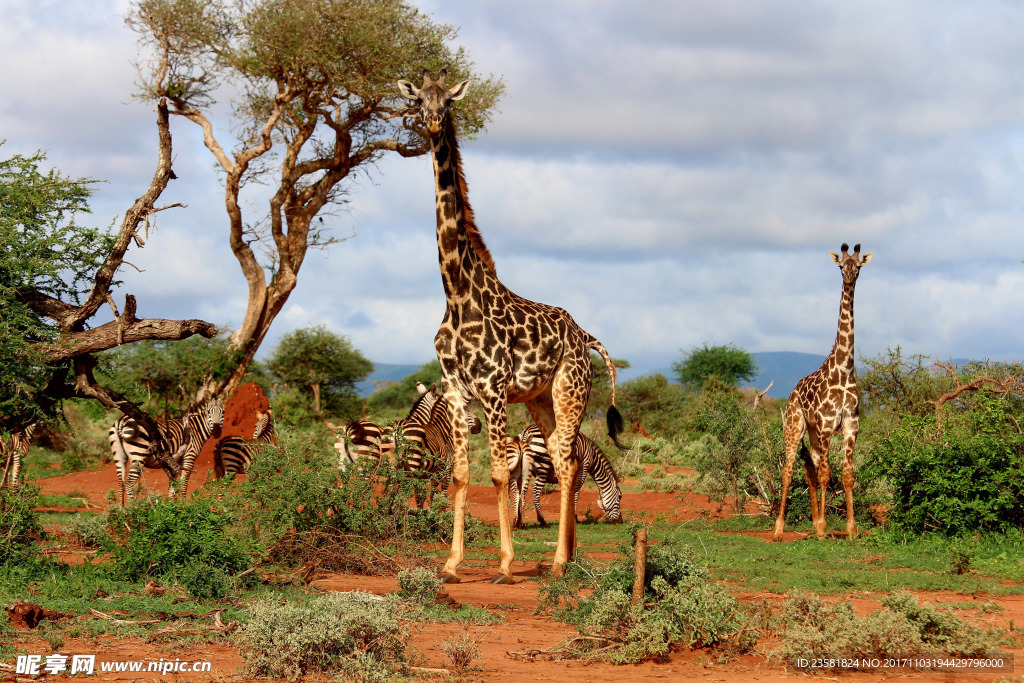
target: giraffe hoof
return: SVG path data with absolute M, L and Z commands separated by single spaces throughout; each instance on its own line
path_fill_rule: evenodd
M 490 580 L 489 583 L 499 585 L 511 585 L 515 583 L 515 581 L 512 576 L 504 574 L 499 573 Z
M 443 572 L 438 576 L 442 584 L 456 584 L 461 582 L 461 580 L 458 576 L 453 573 L 449 572 Z

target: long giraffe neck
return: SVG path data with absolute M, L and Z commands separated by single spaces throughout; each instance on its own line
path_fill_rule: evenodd
M 834 366 L 841 371 L 848 373 L 853 371 L 854 365 L 854 315 L 853 311 L 854 293 L 856 281 L 847 283 L 844 279 L 840 308 L 837 336 L 831 354 L 834 359 Z
M 442 280 L 448 302 L 459 301 L 467 296 L 470 284 L 478 270 L 488 271 L 494 276 L 495 270 L 493 260 L 475 224 L 468 198 L 468 189 L 463 175 L 459 150 L 452 118 L 448 115 L 441 135 L 431 139 L 435 177 L 438 256 Z

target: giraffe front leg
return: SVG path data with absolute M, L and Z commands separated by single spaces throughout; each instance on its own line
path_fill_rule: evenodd
M 488 437 L 491 454 L 491 480 L 493 484 L 498 505 L 498 517 L 500 532 L 500 564 L 498 573 L 491 579 L 490 584 L 510 584 L 514 583 L 511 571 L 511 565 L 514 558 L 514 552 L 512 542 L 511 523 L 507 501 L 509 496 L 509 472 L 506 446 L 507 440 L 507 416 L 504 406 L 496 403 L 487 411 Z
M 464 558 L 464 538 L 468 488 L 470 473 L 469 469 L 467 424 L 464 404 L 460 390 L 446 382 L 446 386 L 443 400 L 447 401 L 451 418 L 453 457 L 452 475 L 450 489 L 454 514 L 452 542 L 449 556 L 441 571 L 439 578 L 444 583 L 459 583 L 458 568 Z

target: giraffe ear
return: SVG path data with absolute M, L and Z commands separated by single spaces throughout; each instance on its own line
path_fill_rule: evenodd
M 840 255 L 836 252 L 830 252 L 830 255 L 833 262 L 838 265 L 841 265 L 841 259 Z
M 456 101 L 462 99 L 468 91 L 468 88 L 471 82 L 466 80 L 453 87 L 449 91 L 449 100 Z
M 867 264 L 871 260 L 873 253 L 869 252 L 860 257 L 860 266 Z
M 419 90 L 411 82 L 404 80 L 398 80 L 399 93 L 405 98 L 415 100 L 419 98 Z

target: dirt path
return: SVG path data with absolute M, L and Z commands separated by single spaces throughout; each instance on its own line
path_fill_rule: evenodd
M 511 654 L 550 648 L 577 634 L 574 628 L 534 614 L 537 603 L 539 582 L 529 580 L 537 575 L 537 564 L 515 563 L 516 585 L 496 587 L 489 584 L 496 558 L 473 552 L 467 560 L 460 584 L 446 587 L 449 597 L 457 603 L 475 606 L 503 616 L 505 624 L 494 626 L 415 624 L 409 640 L 415 666 L 443 669 L 451 667 L 440 644 L 467 631 L 482 651 L 473 670 L 455 675 L 455 680 L 492 682 L 585 680 L 589 682 L 652 681 L 786 681 L 807 679 L 803 673 L 790 672 L 764 654 L 779 644 L 763 639 L 756 653 L 720 663 L 716 652 L 699 650 L 674 653 L 668 662 L 625 666 L 586 664 L 576 661 L 529 661 L 526 656 Z M 685 500 L 667 493 L 625 493 L 622 499 L 622 508 L 635 514 L 662 515 L 681 521 L 703 515 L 714 517 L 720 515 L 719 506 L 702 496 L 687 494 Z M 200 656 L 174 647 L 129 639 L 104 639 L 100 642 L 68 640 L 62 652 L 95 652 L 107 660 L 127 658 L 157 660 Z M 106 508 L 106 493 L 115 486 L 115 470 L 111 464 L 103 469 L 40 480 L 44 493 L 83 494 L 94 508 Z M 932 602 L 995 602 L 1005 609 L 975 620 L 1003 628 L 1024 623 L 1024 596 L 969 596 L 930 592 L 919 597 Z M 200 646 L 202 658 L 214 662 L 209 675 L 169 677 L 163 680 L 246 681 L 238 672 L 243 662 L 235 649 L 218 644 Z M 383 595 L 396 589 L 395 578 L 332 574 L 314 579 L 313 586 L 326 591 L 364 591 Z M 993 681 L 1012 674 L 857 672 L 841 675 L 847 681 L 917 680 L 964 681 Z M 491 487 L 472 486 L 469 497 L 472 514 L 486 523 L 495 523 L 498 516 Z M 213 460 L 205 451 L 195 466 L 192 490 L 200 488 L 210 475 Z M 547 494 L 542 497 L 542 508 L 549 521 L 557 519 L 557 494 Z M 166 479 L 161 471 L 147 471 L 146 483 L 159 493 L 166 490 Z M 880 608 L 878 601 L 870 597 L 851 600 L 857 612 L 866 613 Z M 744 601 L 769 600 L 780 605 L 784 597 L 776 595 L 735 592 Z M 580 503 L 581 510 L 597 510 L 595 490 L 584 490 Z M 97 680 L 130 680 L 137 677 L 126 674 L 97 674 Z M 43 640 L 26 647 L 29 652 L 50 652 Z M 1024 650 L 1016 650 L 1020 663 L 1014 675 L 1024 674 Z M 798 533 L 787 533 L 787 540 L 803 536 Z M 152 674 L 139 678 L 152 681 Z

